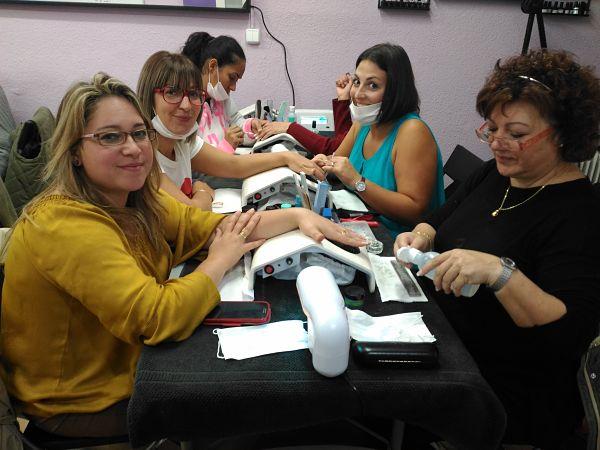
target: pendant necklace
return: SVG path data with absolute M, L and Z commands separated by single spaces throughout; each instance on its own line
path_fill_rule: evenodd
M 501 211 L 505 211 L 510 210 L 522 205 L 534 197 L 544 189 L 547 185 L 543 185 L 538 189 L 530 196 L 523 201 L 514 205 L 507 207 L 503 207 L 511 187 L 509 183 L 501 203 L 499 207 L 495 210 L 491 212 L 491 217 L 497 217 Z

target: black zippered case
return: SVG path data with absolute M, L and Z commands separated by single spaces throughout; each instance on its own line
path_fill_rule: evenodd
M 399 368 L 416 368 L 421 369 L 430 368 L 434 368 L 438 366 L 438 351 L 435 343 L 418 343 L 396 342 L 366 342 L 354 341 L 352 344 L 352 355 L 356 362 L 362 365 L 374 367 Z

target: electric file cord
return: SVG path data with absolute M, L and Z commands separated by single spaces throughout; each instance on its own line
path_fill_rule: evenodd
M 391 448 L 389 440 L 353 419 L 349 418 L 344 419 L 352 425 L 357 428 L 368 434 L 386 445 L 386 450 L 391 450 Z M 360 404 L 361 412 L 364 412 L 364 405 L 362 399 L 358 390 L 354 384 L 350 379 L 347 373 L 348 372 L 344 372 L 343 377 L 354 393 L 356 394 Z
M 282 46 L 284 55 L 284 63 L 286 74 L 290 84 L 292 92 L 292 105 L 296 105 L 295 97 L 295 93 L 294 86 L 289 73 L 287 62 L 287 54 L 285 45 L 281 41 L 274 37 L 272 33 L 269 30 L 266 24 L 264 17 L 263 11 L 259 7 L 252 5 L 251 8 L 258 10 L 261 16 L 262 22 L 266 31 L 271 37 L 274 40 Z

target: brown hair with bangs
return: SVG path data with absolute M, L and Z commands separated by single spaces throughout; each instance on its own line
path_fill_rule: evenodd
M 502 62 L 498 60 L 491 75 L 487 79 L 477 96 L 476 109 L 486 120 L 497 106 L 502 107 L 516 101 L 524 101 L 536 108 L 539 113 L 555 129 L 555 137 L 560 146 L 559 150 L 562 160 L 569 162 L 578 162 L 590 159 L 599 150 L 598 145 L 600 118 L 600 82 L 592 67 L 579 65 L 570 53 L 563 51 L 532 50 L 528 54 L 515 56 Z
M 151 119 L 156 115 L 154 108 L 154 89 L 169 86 L 176 86 L 184 89 L 188 89 L 194 87 L 201 89 L 202 85 L 200 72 L 193 62 L 183 55 L 166 51 L 159 51 L 150 56 L 142 68 L 138 82 L 137 89 L 137 94 L 140 100 L 144 113 Z M 194 133 L 187 139 L 190 141 L 196 138 Z M 197 121 L 199 121 L 201 114 L 198 114 Z

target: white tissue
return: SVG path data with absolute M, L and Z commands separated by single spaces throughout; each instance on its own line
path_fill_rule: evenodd
M 418 312 L 405 313 L 379 317 L 373 317 L 359 310 L 346 309 L 349 325 L 351 337 L 357 341 L 368 342 L 434 342 L 436 339 L 430 332 L 422 319 L 422 314 Z

